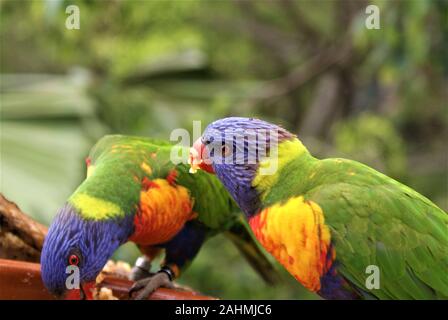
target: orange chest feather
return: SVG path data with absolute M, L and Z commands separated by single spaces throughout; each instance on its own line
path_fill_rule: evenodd
M 265 249 L 270 253 L 300 282 L 310 290 L 317 291 L 321 288 L 320 279 L 329 269 L 334 258 L 334 252 L 330 252 L 330 232 L 328 228 L 324 223 L 324 218 L 322 210 L 317 204 L 311 201 L 307 201 L 302 197 L 295 197 L 282 204 L 274 205 L 262 211 L 250 219 L 249 223 L 256 237 Z M 328 259 L 329 252 L 331 258 Z
M 135 231 L 129 240 L 141 245 L 152 245 L 162 243 L 167 241 L 174 237 L 182 228 L 187 221 L 195 217 L 192 211 L 193 206 L 193 202 L 187 189 L 178 185 L 174 185 L 163 179 L 155 179 L 148 185 L 148 189 L 141 191 L 139 211 L 135 216 L 134 221 Z

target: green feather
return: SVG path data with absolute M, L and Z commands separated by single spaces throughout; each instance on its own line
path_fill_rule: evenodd
M 266 207 L 298 195 L 303 195 L 321 206 L 325 216 L 325 221 L 331 231 L 332 241 L 336 251 L 336 258 L 340 265 L 339 272 L 357 288 L 367 292 L 373 297 L 384 299 L 425 299 L 448 298 L 448 215 L 429 200 L 410 188 L 358 162 L 342 159 L 334 159 L 318 160 L 306 152 L 280 169 L 278 180 L 269 190 L 260 190 L 266 194 L 262 206 Z M 372 264 L 380 267 L 380 289 L 369 290 L 365 287 L 366 267 Z

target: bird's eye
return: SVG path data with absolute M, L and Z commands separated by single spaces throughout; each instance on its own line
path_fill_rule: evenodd
M 210 137 L 209 138 L 204 140 L 203 142 L 205 145 L 209 145 L 210 144 L 214 141 L 214 137 L 212 136 Z
M 76 266 L 78 265 L 80 261 L 79 257 L 75 254 L 71 254 L 68 259 L 69 265 L 73 265 Z

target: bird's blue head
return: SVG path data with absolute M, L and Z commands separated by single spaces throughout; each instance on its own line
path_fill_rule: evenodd
M 190 163 L 193 172 L 197 167 L 211 173 L 215 173 L 245 213 L 250 216 L 256 212 L 259 207 L 259 195 L 252 183 L 260 168 L 260 162 L 276 155 L 274 151 L 281 142 L 297 137 L 280 126 L 258 119 L 237 117 L 230 117 L 218 120 L 208 125 L 200 139 L 196 141 L 190 151 Z
M 50 227 L 43 246 L 41 257 L 41 275 L 44 283 L 48 290 L 55 295 L 60 297 L 66 294 L 68 289 L 72 289 L 75 281 L 74 273 L 78 272 L 80 294 L 85 296 L 83 286 L 94 282 L 97 276 L 117 248 L 127 240 L 133 231 L 133 216 L 129 215 L 119 219 L 90 220 L 82 217 L 71 204 L 67 203 L 57 214 Z

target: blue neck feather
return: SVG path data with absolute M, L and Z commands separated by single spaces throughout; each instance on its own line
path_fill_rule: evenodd
M 249 218 L 259 211 L 261 203 L 257 190 L 251 185 L 256 173 L 257 165 L 229 165 L 223 164 L 215 166 L 215 170 L 216 174 L 220 180 L 225 186 L 228 191 L 244 213 Z M 234 169 L 239 166 L 245 166 L 245 168 L 240 168 Z

